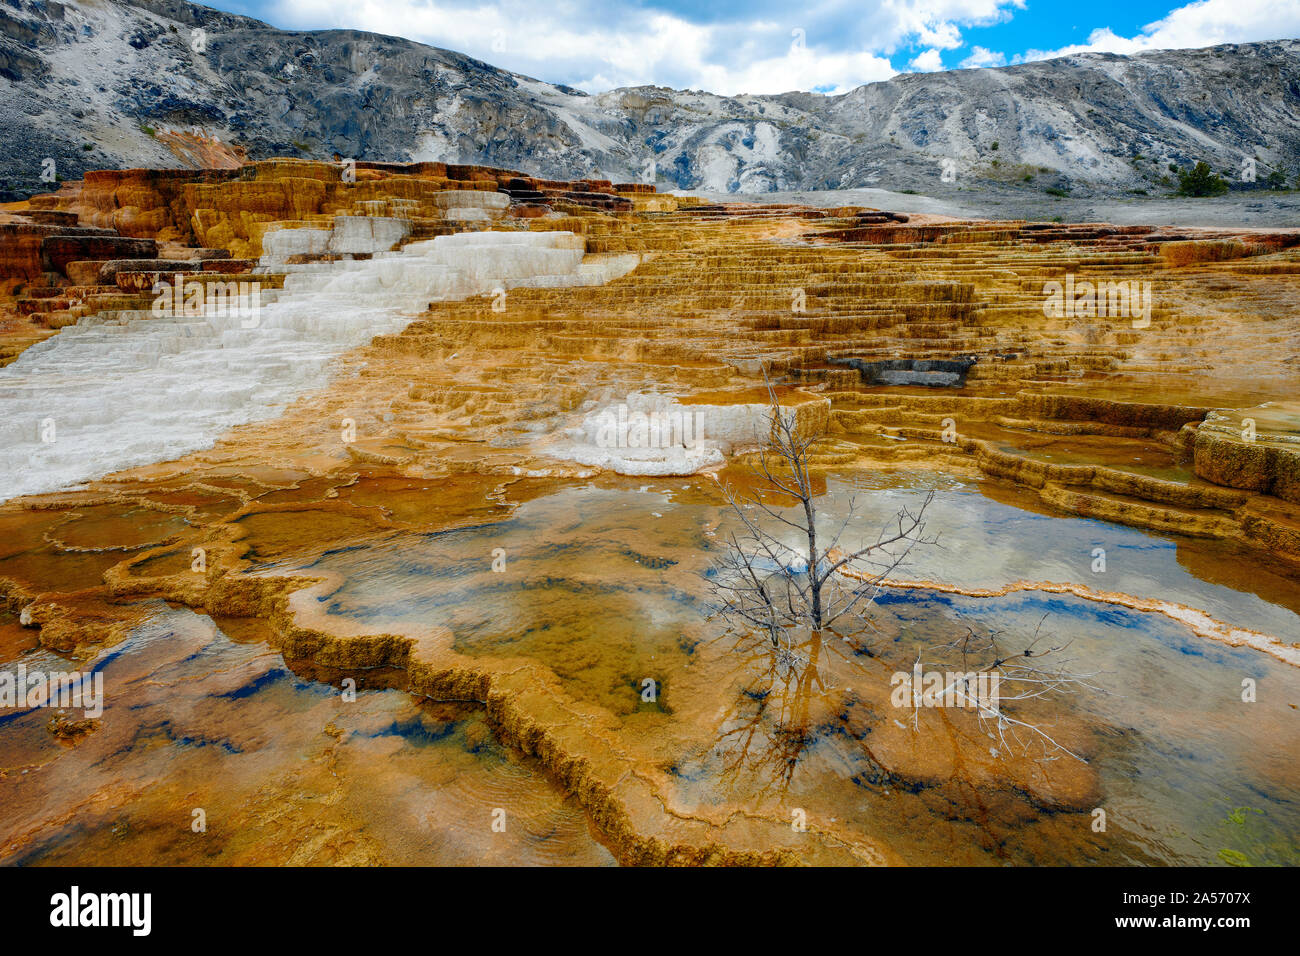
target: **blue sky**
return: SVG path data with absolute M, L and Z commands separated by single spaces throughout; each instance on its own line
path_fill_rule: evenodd
M 513 71 L 595 92 L 621 86 L 650 84 L 730 94 L 812 90 L 837 93 L 900 73 L 1011 64 L 1088 50 L 1121 53 L 1300 37 L 1300 0 L 1197 0 L 1187 3 L 1152 0 L 855 0 L 814 0 L 797 7 L 786 0 L 739 0 L 703 4 L 672 0 L 351 0 L 215 0 L 208 5 L 256 17 L 284 29 L 354 28 L 401 36 L 463 52 Z

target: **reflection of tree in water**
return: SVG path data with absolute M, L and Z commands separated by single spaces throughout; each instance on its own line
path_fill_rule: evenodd
M 813 693 L 826 691 L 818 668 L 818 658 L 821 652 L 821 638 L 813 637 L 799 648 L 775 647 L 768 641 L 743 635 L 736 642 L 735 650 L 742 655 L 754 678 L 728 714 L 717 742 L 723 761 L 722 773 L 729 779 L 748 773 L 782 791 L 787 789 L 801 757 L 815 738 L 809 724 L 809 706 Z
M 832 666 L 845 650 L 859 647 L 832 631 L 808 631 L 802 639 L 775 645 L 763 635 L 749 633 L 733 634 L 731 651 L 736 654 L 746 678 L 744 688 L 724 715 L 713 750 L 721 762 L 721 776 L 734 783 L 745 779 L 746 789 L 756 793 L 787 792 L 799 766 L 819 742 L 844 731 L 844 692 L 831 681 Z

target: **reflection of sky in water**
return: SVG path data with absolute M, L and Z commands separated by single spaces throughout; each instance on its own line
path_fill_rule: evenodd
M 709 536 L 724 512 L 681 494 L 677 482 L 640 492 L 577 488 L 523 504 L 509 521 L 439 534 L 395 538 L 375 547 L 330 554 L 317 563 L 346 578 L 326 601 L 328 610 L 378 627 L 411 622 L 447 624 L 462 653 L 534 657 L 554 669 L 571 693 L 627 716 L 629 689 L 664 656 L 688 668 L 698 641 L 712 633 L 699 614 L 708 548 L 720 546 L 726 526 Z M 1044 631 L 1073 640 L 1071 651 L 1110 693 L 1077 700 L 1081 713 L 1102 729 L 1097 763 L 1114 826 L 1133 851 L 1127 859 L 1220 863 L 1218 849 L 1241 846 L 1260 861 L 1290 859 L 1279 846 L 1300 843 L 1300 809 L 1294 776 L 1267 759 L 1295 740 L 1296 717 L 1287 704 L 1300 701 L 1300 673 L 1257 651 L 1215 644 L 1167 617 L 1069 596 L 1022 591 L 997 599 L 904 590 L 881 594 L 876 614 L 900 620 L 914 640 L 930 643 L 949 640 L 968 623 L 1014 635 L 1031 634 L 1045 616 Z M 1279 634 L 1297 633 L 1295 614 L 1251 594 L 1200 580 L 1181 565 L 1175 541 L 1092 520 L 1043 516 L 992 501 L 971 484 L 925 476 L 939 491 L 927 514 L 930 532 L 940 532 L 942 549 L 918 548 L 903 575 L 991 588 L 1018 579 L 1068 582 L 1199 606 L 1218 618 Z M 861 528 L 874 532 L 904 504 L 918 506 L 922 491 L 895 478 L 862 477 L 856 484 Z M 1252 676 L 1268 692 L 1255 706 L 1240 703 L 1241 679 Z M 841 483 L 819 502 L 822 512 L 844 511 L 848 488 Z M 1265 810 L 1245 828 L 1223 822 L 1237 805 Z M 1108 571 L 1095 575 L 1090 571 L 1095 546 L 1106 548 Z M 494 548 L 506 549 L 506 573 L 490 571 Z M 1223 564 L 1242 560 L 1230 549 L 1222 548 Z M 1268 575 L 1256 562 L 1246 579 Z M 1213 559 L 1215 545 L 1197 545 Z
M 932 864 L 967 862 L 973 846 L 990 838 L 1006 855 L 983 859 L 1024 864 L 1223 863 L 1219 850 L 1244 852 L 1254 864 L 1300 864 L 1300 775 L 1286 757 L 1300 724 L 1289 704 L 1300 699 L 1300 673 L 1249 648 L 1233 648 L 1198 639 L 1175 621 L 1066 595 L 1016 594 L 989 600 L 908 590 L 882 594 L 875 612 L 877 624 L 898 622 L 893 659 L 910 660 L 917 651 L 946 643 L 968 626 L 1000 632 L 1006 649 L 1018 649 L 1042 622 L 1044 641 L 1069 645 L 1066 653 L 1101 691 L 1081 691 L 1057 702 L 1062 713 L 1082 717 L 1092 728 L 1091 761 L 1099 776 L 1099 804 L 1110 816 L 1105 836 L 1090 836 L 1091 814 L 1037 811 L 1015 824 L 982 817 L 989 795 L 966 789 L 945 792 L 952 815 L 942 824 L 929 819 L 943 801 L 917 800 L 897 788 L 891 796 L 879 786 L 861 786 L 842 811 L 870 833 L 925 832 L 924 838 L 898 846 L 910 862 Z M 792 801 L 827 792 L 836 776 L 869 774 L 870 770 L 831 724 L 809 748 L 791 789 Z M 713 776 L 726 750 L 712 762 L 690 765 L 679 783 L 693 799 L 703 799 L 718 786 Z M 1252 677 L 1267 691 L 1257 704 L 1241 702 L 1241 678 Z M 862 691 L 869 670 L 839 669 L 836 675 L 853 691 Z M 1226 816 L 1237 807 L 1253 807 L 1243 823 L 1233 824 Z M 878 640 L 875 654 L 890 653 Z M 895 629 L 883 626 L 886 643 Z
M 1230 580 L 1274 597 L 1289 596 L 1293 606 L 1300 605 L 1300 585 L 1270 569 L 1267 557 L 1220 542 L 1170 538 L 1104 521 L 1037 514 L 997 502 L 981 493 L 979 484 L 922 476 L 940 490 L 926 512 L 927 534 L 938 534 L 939 547 L 913 549 L 908 567 L 896 576 L 992 589 L 1018 580 L 1081 584 L 1096 589 L 1180 603 L 1203 610 L 1220 621 L 1260 630 L 1287 640 L 1300 638 L 1300 615 L 1258 596 L 1200 578 L 1179 562 L 1184 555 L 1202 556 L 1206 565 Z M 863 533 L 876 531 L 901 507 L 919 504 L 917 487 L 886 486 L 879 476 L 867 474 L 834 485 L 830 510 L 844 511 L 849 495 L 856 493 Z M 1105 549 L 1106 572 L 1093 574 L 1094 550 Z
M 877 602 L 879 612 L 903 619 L 908 636 L 931 647 L 969 624 L 1006 634 L 1006 647 L 1018 648 L 1015 635 L 1032 635 L 1041 620 L 1045 643 L 1071 642 L 1066 652 L 1103 692 L 1082 692 L 1070 698 L 1069 707 L 1099 728 L 1093 763 L 1101 777 L 1102 804 L 1109 814 L 1117 849 L 1129 847 L 1163 862 L 1222 864 L 1219 849 L 1237 849 L 1256 863 L 1300 864 L 1300 775 L 1285 755 L 1295 748 L 1300 718 L 1291 705 L 1300 702 L 1300 671 L 1255 650 L 1205 641 L 1174 620 L 1071 596 L 1019 593 L 990 600 L 914 591 L 883 593 Z M 1264 811 L 1237 825 L 1227 820 L 1227 814 L 1241 806 Z M 1242 702 L 1242 679 L 1252 678 L 1260 690 L 1257 703 Z M 956 619 L 946 629 L 936 621 Z
M 678 485 L 635 492 L 585 489 L 566 491 L 521 505 L 510 521 L 427 536 L 398 538 L 377 548 L 349 550 L 324 556 L 317 566 L 345 573 L 348 579 L 331 601 L 330 610 L 365 620 L 426 620 L 434 611 L 451 611 L 462 625 L 476 629 L 514 616 L 515 570 L 562 577 L 591 595 L 621 596 L 650 619 L 672 618 L 694 602 L 693 593 L 673 590 L 666 596 L 678 608 L 666 609 L 663 599 L 641 600 L 635 582 L 664 557 L 680 569 L 703 570 L 709 560 L 704 550 L 722 545 L 726 528 L 711 536 L 704 533 L 726 515 L 721 509 L 674 501 Z M 1271 570 L 1261 556 L 1222 542 L 1170 538 L 1098 520 L 1037 514 L 995 501 L 978 491 L 978 485 L 935 476 L 864 476 L 836 484 L 818 503 L 823 528 L 837 528 L 853 495 L 857 512 L 843 543 L 874 538 L 902 506 L 919 507 L 926 486 L 938 491 L 926 513 L 927 535 L 939 537 L 937 545 L 915 547 L 895 576 L 990 589 L 1020 580 L 1081 584 L 1090 588 L 1186 604 L 1222 621 L 1290 639 L 1300 634 L 1300 614 L 1254 593 L 1196 576 L 1179 559 L 1236 585 L 1300 606 L 1300 586 Z M 511 573 L 484 577 L 496 547 L 505 548 Z M 1093 574 L 1094 549 L 1105 549 L 1106 572 Z M 793 546 L 797 539 L 788 531 L 781 537 Z
M 0 778 L 0 844 L 6 848 L 0 862 L 68 864 L 223 864 L 367 862 L 330 856 L 359 848 L 379 854 L 386 862 L 429 865 L 609 863 L 610 854 L 591 840 L 584 814 L 558 787 L 495 741 L 478 710 L 432 708 L 399 691 L 358 689 L 355 701 L 344 701 L 337 687 L 296 675 L 266 644 L 233 642 L 204 616 L 159 605 L 157 613 L 125 640 L 84 665 L 105 674 L 105 710 L 99 727 L 70 747 L 56 742 L 47 729 L 48 708 L 10 715 L 0 725 L 0 766 L 22 766 L 27 772 Z M 41 649 L 21 658 L 29 669 L 67 670 L 78 666 Z M 187 829 L 194 806 L 204 808 L 210 831 L 198 836 Z M 501 834 L 489 829 L 495 807 L 506 807 L 511 825 Z

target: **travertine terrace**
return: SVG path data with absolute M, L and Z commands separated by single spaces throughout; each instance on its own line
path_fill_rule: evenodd
M 706 764 L 714 713 L 729 707 L 720 654 L 670 672 L 671 710 L 629 713 L 603 687 L 583 695 L 580 659 L 556 666 L 526 649 L 472 650 L 453 616 L 373 626 L 329 611 L 349 577 L 327 554 L 501 522 L 525 505 L 576 487 L 616 497 L 653 482 L 704 508 L 721 501 L 708 473 L 733 476 L 762 435 L 765 371 L 805 429 L 824 433 L 813 460 L 830 483 L 857 471 L 927 473 L 985 482 L 1025 512 L 1085 518 L 1173 536 L 1195 567 L 1199 540 L 1300 575 L 1300 313 L 1300 233 L 924 219 L 868 209 L 706 203 L 624 183 L 542 181 L 518 172 L 438 164 L 349 166 L 283 160 L 203 172 L 105 171 L 7 210 L 0 228 L 8 368 L 0 392 L 31 413 L 6 425 L 25 450 L 10 466 L 41 471 L 41 393 L 23 392 L 23 363 L 37 364 L 61 336 L 149 343 L 151 323 L 173 323 L 165 342 L 192 339 L 197 318 L 156 315 L 156 283 L 260 282 L 275 337 L 230 325 L 219 340 L 246 364 L 310 361 L 310 374 L 286 371 L 249 382 L 262 411 L 242 415 L 251 397 L 203 398 L 222 383 L 195 379 L 163 418 L 185 418 L 187 402 L 230 411 L 203 419 L 155 459 L 100 457 L 110 474 L 82 474 L 0 506 L 0 582 L 9 647 L 31 642 L 88 660 L 124 639 L 160 598 L 280 650 L 297 672 L 331 683 L 357 673 L 423 698 L 480 704 L 497 741 L 525 756 L 581 806 L 599 839 L 623 862 L 898 862 L 911 856 L 843 810 L 845 779 L 815 776 L 800 796 L 816 826 L 793 834 L 784 795 L 737 787 L 713 801 L 693 802 L 684 781 Z M 991 757 L 957 720 L 927 747 L 873 714 L 880 693 L 856 688 L 853 707 L 823 688 L 812 697 L 813 720 L 872 736 L 868 785 L 933 790 L 959 806 L 969 791 L 1001 795 L 992 816 L 1051 810 L 1047 845 L 1094 802 L 1100 785 L 1092 766 Z M 1207 641 L 1243 646 L 1275 661 L 1300 664 L 1300 645 L 1166 595 L 1041 580 L 997 582 L 1003 593 L 1035 587 L 1165 615 Z M 593 444 L 592 416 L 617 404 L 696 415 L 708 444 L 698 455 L 611 453 Z M 582 587 L 604 588 L 607 574 L 654 574 L 670 589 L 690 589 L 689 544 L 662 555 L 625 527 L 602 530 L 629 568 L 585 567 Z M 1120 283 L 1149 290 L 1151 309 L 1099 316 L 1097 308 L 1044 309 L 1052 284 Z M 292 338 L 304 303 L 367 319 L 322 342 Z M 4 843 L 41 833 L 47 813 L 14 786 L 19 818 Z M 580 547 L 578 523 L 554 527 L 552 547 Z M 1087 728 L 1071 717 L 1062 733 L 1086 750 Z M 122 422 L 109 415 L 80 436 Z M 545 592 L 545 566 L 529 587 Z

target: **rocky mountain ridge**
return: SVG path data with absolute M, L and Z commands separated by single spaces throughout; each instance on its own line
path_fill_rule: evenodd
M 1114 194 L 1161 191 L 1171 185 L 1171 170 L 1204 158 L 1241 188 L 1261 187 L 1271 171 L 1300 172 L 1300 41 L 1287 40 L 1138 55 L 1085 54 L 1015 66 L 899 76 L 836 96 L 796 92 L 772 96 L 724 96 L 648 86 L 594 95 L 510 73 L 464 55 L 397 38 L 349 30 L 294 32 L 179 0 L 5 0 L 0 9 L 0 123 L 11 146 L 1 165 L 5 198 L 22 197 L 94 168 L 130 166 L 213 166 L 272 156 L 489 164 L 557 178 L 592 177 L 657 183 L 659 187 L 733 192 L 876 187 L 942 193 L 972 182 L 1003 184 L 1008 188 Z M 1255 184 L 1240 175 L 1254 161 Z

